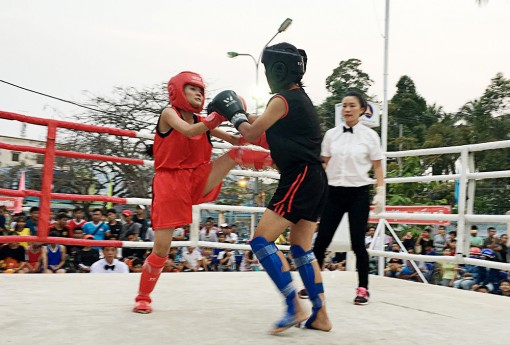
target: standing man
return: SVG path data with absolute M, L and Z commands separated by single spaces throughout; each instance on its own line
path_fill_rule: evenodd
M 447 245 L 447 241 L 446 230 L 445 226 L 441 225 L 440 225 L 438 229 L 438 234 L 435 235 L 433 241 L 434 248 L 435 250 L 438 255 L 442 255 L 442 254 L 444 250 Z

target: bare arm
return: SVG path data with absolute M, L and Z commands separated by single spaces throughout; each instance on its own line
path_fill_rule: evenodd
M 47 250 L 46 246 L 45 248 L 44 246 L 42 249 L 42 255 L 41 253 L 43 269 L 46 270 L 48 270 Z
M 62 268 L 65 263 L 66 259 L 66 247 L 62 245 L 61 250 L 61 260 L 55 269 L 59 269 Z
M 263 114 L 259 116 L 254 115 L 250 115 L 250 122 L 253 118 L 253 123 L 250 123 L 245 122 L 240 125 L 238 129 L 242 136 L 248 141 L 253 141 L 260 137 L 263 133 L 281 118 L 285 115 L 287 111 L 287 107 L 284 101 L 278 97 L 274 97 L 269 103 Z
M 215 137 L 223 140 L 235 146 L 239 146 L 239 141 L 240 137 L 239 136 L 228 133 L 220 129 L 214 129 L 210 131 L 211 135 Z
M 195 123 L 191 124 L 182 119 L 173 108 L 165 108 L 162 113 L 160 123 L 158 128 L 162 132 L 166 132 L 172 128 L 190 138 L 199 135 L 208 131 L 209 130 L 204 123 Z
M 376 180 L 376 186 L 384 186 L 384 175 L 382 165 L 382 160 L 373 160 L 372 163 Z
M 323 156 L 321 156 L 322 161 L 323 159 L 323 164 L 322 164 L 324 169 L 326 169 L 327 166 L 331 157 Z

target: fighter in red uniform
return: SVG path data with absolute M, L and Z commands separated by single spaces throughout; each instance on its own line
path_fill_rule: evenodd
M 155 170 L 153 182 L 152 225 L 155 231 L 153 251 L 146 260 L 142 272 L 139 289 L 133 312 L 148 313 L 152 312 L 150 294 L 154 288 L 166 261 L 171 243 L 173 230 L 176 226 L 192 223 L 192 205 L 208 202 L 215 200 L 220 192 L 222 180 L 236 164 L 273 165 L 268 153 L 240 148 L 236 148 L 211 162 L 212 147 L 209 135 L 214 136 L 235 145 L 240 145 L 239 137 L 225 132 L 216 128 L 225 118 L 214 112 L 206 117 L 195 115 L 203 110 L 205 87 L 201 76 L 192 72 L 182 72 L 169 80 L 168 89 L 171 106 L 163 110 L 158 121 L 153 149 Z

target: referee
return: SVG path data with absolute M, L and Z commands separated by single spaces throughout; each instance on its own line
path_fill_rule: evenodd
M 323 140 L 321 150 L 321 155 L 324 162 L 328 180 L 328 197 L 325 208 L 322 214 L 318 233 L 313 250 L 321 268 L 323 263 L 326 251 L 332 240 L 344 213 L 348 213 L 350 228 L 351 246 L 357 258 L 358 286 L 354 303 L 358 305 L 367 304 L 369 299 L 368 286 L 369 256 L 365 246 L 365 235 L 368 221 L 370 204 L 369 195 L 369 187 L 372 182 L 368 174 L 373 166 L 376 182 L 376 196 L 374 197 L 375 213 L 381 213 L 385 198 L 384 191 L 384 181 L 382 165 L 383 153 L 381 149 L 379 136 L 375 131 L 359 123 L 360 116 L 364 113 L 368 106 L 366 101 L 360 93 L 352 91 L 345 94 L 342 100 L 342 114 L 345 124 L 327 131 Z

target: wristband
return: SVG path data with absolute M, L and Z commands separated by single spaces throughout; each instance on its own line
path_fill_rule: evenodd
M 247 118 L 246 114 L 242 113 L 237 113 L 232 117 L 230 121 L 234 126 L 237 130 L 241 124 L 241 123 L 246 122 L 248 122 L 248 118 Z

